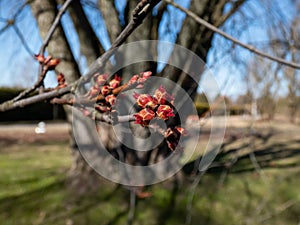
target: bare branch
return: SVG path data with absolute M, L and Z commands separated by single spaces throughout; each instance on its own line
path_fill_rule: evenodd
M 281 205 L 280 205 L 276 208 L 275 212 L 264 216 L 258 219 L 258 222 L 261 223 L 265 222 L 267 220 L 272 218 L 272 217 L 277 215 L 281 213 L 290 208 L 296 204 L 299 203 L 299 200 L 295 199 L 291 199 L 285 202 Z
M 216 33 L 231 41 L 240 46 L 258 55 L 269 59 L 285 65 L 296 69 L 300 69 L 300 64 L 298 64 L 294 62 L 290 62 L 278 57 L 272 56 L 261 51 L 257 49 L 253 46 L 246 44 L 240 41 L 229 35 L 223 31 L 199 17 L 195 14 L 189 10 L 175 3 L 171 0 L 163 0 L 166 2 L 184 12 L 198 23 L 206 27 Z
M 130 197 L 129 212 L 127 220 L 127 225 L 131 225 L 133 222 L 134 217 L 135 213 L 136 199 L 136 194 L 134 190 L 130 190 Z
M 1 104 L 0 105 L 0 112 L 1 112 L 13 109 L 20 107 L 25 107 L 25 106 L 33 104 L 39 102 L 54 98 L 54 97 L 58 97 L 70 92 L 71 91 L 71 87 L 69 86 L 58 90 L 54 90 L 50 92 L 49 92 L 34 96 L 21 100 L 15 102 L 12 100 L 7 101 Z
M 43 43 L 40 49 L 40 55 L 44 55 L 45 50 L 48 45 L 51 38 L 56 28 L 59 24 L 61 18 L 64 13 L 71 2 L 73 0 L 70 0 L 66 1 L 59 11 L 48 33 L 46 38 Z M 43 84 L 47 71 L 43 70 L 43 64 L 41 64 L 39 68 L 39 72 L 38 79 L 34 85 L 30 88 L 25 90 L 13 99 L 12 98 L 12 102 L 15 102 L 25 97 L 34 91 Z M 20 32 L 16 26 L 13 26 L 17 34 L 19 35 Z M 26 43 L 24 39 L 21 38 L 22 42 Z
M 186 212 L 187 212 L 185 221 L 185 225 L 189 225 L 191 224 L 192 216 L 192 209 L 194 197 L 196 190 L 200 182 L 206 171 L 200 171 L 195 178 L 192 185 L 190 189 L 190 192 L 188 196 L 188 201 L 186 207 Z
M 43 82 L 45 78 L 47 71 L 45 70 L 44 69 L 40 75 L 39 75 L 38 79 L 34 85 L 32 87 L 25 90 L 20 93 L 19 95 L 12 99 L 12 102 L 15 102 L 27 96 L 31 93 L 35 91 Z
M 56 29 L 60 22 L 61 18 L 67 9 L 70 4 L 73 0 L 67 0 L 60 9 L 49 31 L 42 45 L 39 53 L 40 55 L 44 55 L 45 50 L 49 43 L 53 34 L 54 34 L 55 29 Z
M 224 24 L 225 21 L 227 21 L 227 19 L 231 17 L 239 8 L 239 7 L 243 5 L 243 3 L 247 0 L 236 0 L 238 1 L 234 2 L 232 7 L 229 12 L 221 17 L 218 21 L 216 25 L 216 27 L 218 27 Z
M 29 98 L 17 101 L 13 101 L 11 100 L 0 104 L 0 112 L 10 110 L 19 107 L 23 107 L 35 103 L 61 96 L 68 93 L 75 91 L 78 85 L 89 81 L 95 73 L 101 70 L 105 63 L 110 57 L 114 53 L 115 49 L 124 43 L 127 38 L 142 22 L 145 18 L 149 12 L 151 12 L 154 6 L 160 2 L 160 0 L 147 1 L 143 0 L 138 4 L 132 15 L 132 18 L 130 22 L 114 42 L 108 51 L 106 52 L 94 62 L 87 74 L 76 81 L 72 83 L 68 86 L 60 89 L 51 91 L 46 93 L 42 93 L 36 96 L 30 97 Z M 60 10 L 65 10 L 64 6 Z M 70 0 L 65 3 L 69 3 L 72 1 Z M 45 39 L 44 43 L 47 43 Z M 50 30 L 51 32 L 54 28 Z

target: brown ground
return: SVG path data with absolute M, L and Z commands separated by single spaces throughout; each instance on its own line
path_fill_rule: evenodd
M 69 133 L 68 123 L 46 123 L 46 133 L 42 134 L 35 134 L 35 128 L 37 127 L 37 123 L 35 124 L 0 124 L 0 146 L 11 144 L 34 143 L 43 143 L 56 141 L 59 142 L 64 141 L 68 141 Z

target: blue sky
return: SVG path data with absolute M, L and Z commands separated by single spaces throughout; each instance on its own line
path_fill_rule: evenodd
M 0 86 L 17 86 L 28 87 L 34 82 L 37 75 L 37 63 L 22 45 L 13 28 L 8 28 L 4 33 L 0 34 Z M 224 46 L 231 46 L 228 41 L 224 41 L 219 35 L 214 38 L 212 50 L 208 57 L 208 66 L 220 85 L 223 89 L 223 93 L 230 96 L 236 96 L 245 92 L 246 87 L 244 80 L 246 73 L 237 66 L 235 66 L 228 54 L 216 61 L 215 56 L 219 53 L 224 51 Z M 17 24 L 28 44 L 32 52 L 37 53 L 41 45 L 41 41 L 33 18 L 29 7 L 27 6 L 17 20 Z M 265 26 L 263 24 L 265 9 L 259 7 L 255 0 L 252 6 L 256 11 L 257 15 L 262 15 L 261 18 L 254 19 L 253 22 L 247 25 L 247 30 L 237 36 L 244 42 L 252 42 L 266 40 Z M 66 33 L 72 44 L 72 49 L 83 73 L 87 70 L 84 58 L 80 57 L 79 47 L 77 37 L 72 34 L 73 27 L 67 14 L 63 16 L 63 23 Z M 98 27 L 97 34 L 106 49 L 110 46 L 108 41 L 104 23 L 96 12 L 90 8 L 86 8 L 90 19 Z M 9 18 L 15 13 L 17 2 L 12 3 L 12 1 L 4 0 L 0 1 L 0 18 Z M 182 19 L 186 16 L 177 10 L 172 9 L 171 18 L 174 23 L 168 25 L 177 32 L 180 28 Z M 236 28 L 241 29 L 242 24 L 233 24 L 240 20 L 238 14 L 225 25 L 225 30 L 236 36 Z M 279 3 L 285 14 L 286 20 L 289 20 L 293 15 L 292 5 L 287 3 L 289 1 L 282 1 L 276 0 L 275 2 Z M 170 18 L 164 18 L 160 31 L 161 40 L 170 41 L 174 41 L 174 34 L 166 34 L 165 28 Z M 252 54 L 240 48 L 236 51 L 245 61 L 250 58 Z M 46 79 L 46 83 L 49 87 L 55 85 L 55 74 L 49 74 Z M 118 10 L 122 10 L 124 6 L 124 0 L 120 0 Z M 186 7 L 190 1 L 179 1 Z M 0 19 L 0 29 L 6 25 Z M 222 42 L 222 47 L 219 46 Z

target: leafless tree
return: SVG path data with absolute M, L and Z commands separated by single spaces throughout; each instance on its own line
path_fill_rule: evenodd
M 171 1 L 124 1 L 125 7 L 120 10 L 118 1 L 104 0 L 95 1 L 91 0 L 79 1 L 80 0 L 67 1 L 51 0 L 47 1 L 41 0 L 20 1 L 18 6 L 20 9 L 14 18 L 6 21 L 7 26 L 14 25 L 16 18 L 25 6 L 29 5 L 36 21 L 41 36 L 44 41 L 39 53 L 43 55 L 45 50 L 54 58 L 58 58 L 62 61 L 56 68 L 57 73 L 64 72 L 67 83 L 72 85 L 54 91 L 44 92 L 43 87 L 43 72 L 41 66 L 38 80 L 33 87 L 10 102 L 1 105 L 1 111 L 64 95 L 71 92 L 73 87 L 80 81 L 86 81 L 105 66 L 109 65 L 108 60 L 114 48 L 126 42 L 142 40 L 156 40 L 160 38 L 159 29 L 163 26 L 168 26 L 174 29 L 177 22 L 172 16 L 175 6 L 187 14 L 177 32 L 170 31 L 166 28 L 166 32 L 170 32 L 174 37 L 174 42 L 179 45 L 191 50 L 205 62 L 212 46 L 214 35 L 219 34 L 235 44 L 262 56 L 299 69 L 300 65 L 277 57 L 273 57 L 251 46 L 239 41 L 218 28 L 224 26 L 229 19 L 238 12 L 242 14 L 247 1 L 243 0 L 234 1 L 228 0 L 205 0 L 200 2 L 195 0 L 191 0 L 188 11 Z M 166 77 L 176 82 L 194 99 L 201 73 L 192 79 L 180 70 L 169 65 L 165 66 L 161 72 L 157 73 L 157 64 L 153 62 L 146 62 L 138 65 L 133 65 L 129 68 L 124 68 L 121 72 L 124 78 L 141 71 L 149 70 L 158 76 Z M 66 32 L 60 21 L 61 17 L 67 8 L 74 28 L 72 34 L 78 37 L 81 55 L 86 58 L 87 63 L 91 66 L 89 72 L 83 77 L 67 37 Z M 93 187 L 97 179 L 93 179 L 93 171 L 86 164 L 78 152 L 76 143 L 73 139 L 72 146 L 74 158 L 74 164 L 72 168 L 72 173 L 80 187 L 90 183 Z M 86 7 L 96 12 L 103 19 L 112 48 L 107 52 L 97 35 L 97 28 L 90 20 Z M 125 150 L 120 142 L 116 141 L 111 125 L 100 123 L 100 129 L 106 149 L 122 149 L 124 156 Z M 79 113 L 76 118 L 86 122 L 80 127 L 81 139 L 91 143 L 95 140 L 90 136 L 91 124 Z M 125 155 L 131 163 L 136 165 L 147 164 L 151 157 L 145 156 L 145 154 L 139 155 L 133 151 Z M 187 66 L 192 66 L 193 62 L 186 62 L 182 55 L 172 51 L 171 56 L 174 61 L 181 62 Z M 142 54 L 155 54 L 158 46 L 149 46 L 145 49 L 141 49 Z M 40 89 L 40 96 L 26 99 L 27 94 L 38 88 Z M 121 61 L 132 56 L 135 52 L 127 52 L 114 60 Z M 72 118 L 70 114 L 70 109 L 66 108 L 69 120 L 72 124 Z M 75 124 L 73 129 L 79 129 Z M 198 70 L 204 71 L 204 67 Z

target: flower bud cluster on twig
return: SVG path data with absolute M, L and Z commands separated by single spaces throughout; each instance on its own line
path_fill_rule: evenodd
M 121 84 L 122 80 L 116 73 L 111 80 L 108 74 L 101 74 L 97 73 L 92 77 L 93 81 L 93 84 L 85 95 L 81 99 L 69 98 L 55 98 L 51 100 L 51 103 L 58 104 L 66 104 L 76 106 L 85 116 L 90 117 L 95 120 L 105 121 L 110 123 L 114 123 L 118 122 L 118 112 L 113 108 L 116 103 L 117 95 L 122 91 L 133 89 L 143 89 L 145 81 L 153 74 L 149 70 L 132 76 L 130 80 L 125 84 Z M 144 127 L 148 127 L 152 119 L 167 121 L 171 118 L 175 117 L 174 106 L 174 97 L 168 93 L 164 87 L 162 86 L 155 90 L 154 95 L 146 94 L 139 94 L 135 92 L 133 96 L 135 99 L 137 104 L 140 108 L 139 112 L 132 116 L 128 116 L 129 121 L 133 118 L 136 124 L 139 124 Z M 179 142 L 181 135 L 186 135 L 185 129 L 181 127 L 167 126 L 166 130 L 159 128 L 160 132 L 164 137 L 170 150 L 174 151 L 179 144 Z M 61 60 L 53 58 L 51 56 L 35 55 L 37 61 L 41 64 L 43 71 L 42 70 L 44 77 L 48 71 L 54 70 Z M 57 75 L 57 80 L 58 86 L 54 89 L 59 89 L 67 86 L 62 72 Z
M 42 67 L 42 72 L 40 80 L 40 84 L 42 84 L 41 82 L 43 81 L 48 71 L 50 71 L 55 70 L 56 66 L 60 63 L 60 59 L 54 58 L 50 57 L 52 56 L 47 56 L 46 58 L 42 55 L 38 54 L 36 55 L 35 56 L 36 60 L 39 62 Z M 67 86 L 65 82 L 65 78 L 63 73 L 59 73 L 57 76 L 57 80 L 58 84 L 56 88 L 55 89 L 63 88 Z
M 169 120 L 170 118 L 175 117 L 174 106 L 174 97 L 168 93 L 164 87 L 160 86 L 155 92 L 154 95 L 144 94 L 139 94 L 135 93 L 133 97 L 136 99 L 136 104 L 142 109 L 138 113 L 134 115 L 135 119 L 135 123 L 145 127 L 149 126 L 150 121 L 154 119 L 159 119 L 165 121 Z M 165 138 L 167 143 L 170 150 L 174 151 L 179 144 L 180 137 L 186 135 L 185 129 L 181 127 L 169 127 L 164 131 L 162 133 Z

